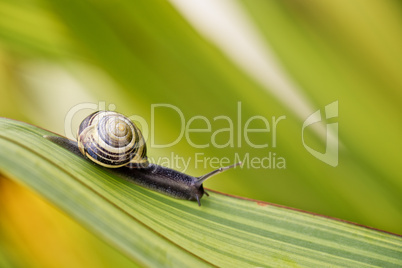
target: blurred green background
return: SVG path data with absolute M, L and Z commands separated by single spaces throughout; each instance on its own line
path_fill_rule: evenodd
M 151 126 L 151 104 L 170 104 L 180 109 L 187 123 L 193 116 L 203 116 L 211 122 L 211 133 L 189 133 L 190 140 L 197 144 L 210 144 L 212 133 L 230 126 L 225 120 L 213 120 L 217 116 L 226 116 L 234 121 L 234 146 L 194 148 L 185 137 L 169 148 L 150 147 L 151 131 L 145 131 L 148 141 L 148 155 L 155 159 L 176 155 L 192 161 L 186 173 L 198 176 L 212 170 L 210 165 L 195 165 L 195 154 L 201 153 L 206 157 L 228 158 L 233 163 L 236 154 L 260 159 L 270 154 L 285 159 L 286 168 L 253 168 L 248 166 L 225 173 L 205 183 L 205 187 L 226 193 L 275 203 L 343 219 L 396 233 L 402 234 L 402 175 L 401 171 L 402 131 L 402 4 L 397 0 L 320 1 L 316 0 L 256 1 L 209 1 L 53 0 L 0 0 L 0 116 L 25 121 L 65 136 L 66 115 L 78 105 L 92 103 L 130 115 L 140 115 Z M 22 186 L 0 177 L 0 235 L 1 259 L 12 266 L 51 267 L 132 267 L 138 266 L 85 230 L 61 212 Z M 315 158 L 304 148 L 301 137 L 303 121 L 312 113 L 335 101 L 339 103 L 339 117 L 325 120 L 318 126 L 305 128 L 305 144 L 321 152 L 325 152 L 325 123 L 339 123 L 339 165 L 333 167 Z M 181 131 L 181 120 L 172 109 L 158 108 L 155 117 L 154 140 L 159 144 L 173 142 Z M 268 148 L 253 148 L 241 134 L 239 143 L 238 126 L 242 131 L 248 118 L 257 115 L 265 117 L 272 123 L 272 117 L 286 116 L 276 128 L 276 147 L 272 145 L 273 131 L 248 134 L 254 144 L 269 144 Z M 71 124 L 74 134 L 79 123 L 92 110 L 83 109 L 75 113 Z M 216 134 L 217 144 L 225 144 L 230 137 L 228 131 Z M 190 128 L 206 128 L 205 122 L 195 119 Z M 248 128 L 264 128 L 262 120 L 254 120 Z M 241 105 L 241 123 L 237 118 L 239 101 Z M 170 167 L 184 171 L 183 167 L 170 163 Z

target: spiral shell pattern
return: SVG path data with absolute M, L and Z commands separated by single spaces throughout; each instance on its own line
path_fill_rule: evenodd
M 119 113 L 107 111 L 98 111 L 88 116 L 81 124 L 78 131 L 78 145 L 81 152 L 96 163 L 106 167 L 115 168 L 127 165 L 144 167 L 148 166 L 148 162 L 146 154 L 146 144 L 141 132 L 131 120 Z

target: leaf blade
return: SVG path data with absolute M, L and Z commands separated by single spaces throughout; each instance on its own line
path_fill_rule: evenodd
M 327 266 L 342 266 L 371 267 L 371 265 L 388 266 L 401 265 L 402 247 L 402 239 L 398 236 L 327 218 L 264 203 L 229 197 L 212 191 L 210 198 L 203 199 L 203 205 L 200 209 L 195 202 L 177 200 L 139 187 L 63 149 L 43 138 L 51 133 L 23 123 L 6 119 L 0 119 L 0 171 L 35 190 L 104 239 L 113 244 L 128 255 L 145 265 L 182 267 L 190 265 L 209 266 L 251 265 L 256 266 L 274 265 Z

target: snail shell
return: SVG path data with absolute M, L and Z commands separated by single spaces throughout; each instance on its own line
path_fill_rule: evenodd
M 141 132 L 131 120 L 124 116 L 118 113 L 109 111 L 98 111 L 85 118 L 79 127 L 77 140 L 80 152 L 96 163 L 103 166 L 111 168 L 116 168 L 128 165 L 131 167 L 146 167 L 149 165 L 146 154 L 146 144 Z

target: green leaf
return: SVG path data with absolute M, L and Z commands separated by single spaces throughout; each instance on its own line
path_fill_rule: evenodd
M 43 138 L 43 135 L 55 135 L 47 131 L 18 121 L 0 118 L 0 172 L 34 190 L 98 235 L 141 264 L 148 266 L 197 267 L 216 265 L 223 266 L 295 266 L 335 267 L 339 266 L 366 267 L 376 266 L 389 267 L 402 265 L 402 240 L 400 236 L 345 222 L 262 202 L 232 197 L 213 192 L 210 197 L 202 199 L 202 207 L 198 207 L 196 202 L 177 200 L 135 185 Z

